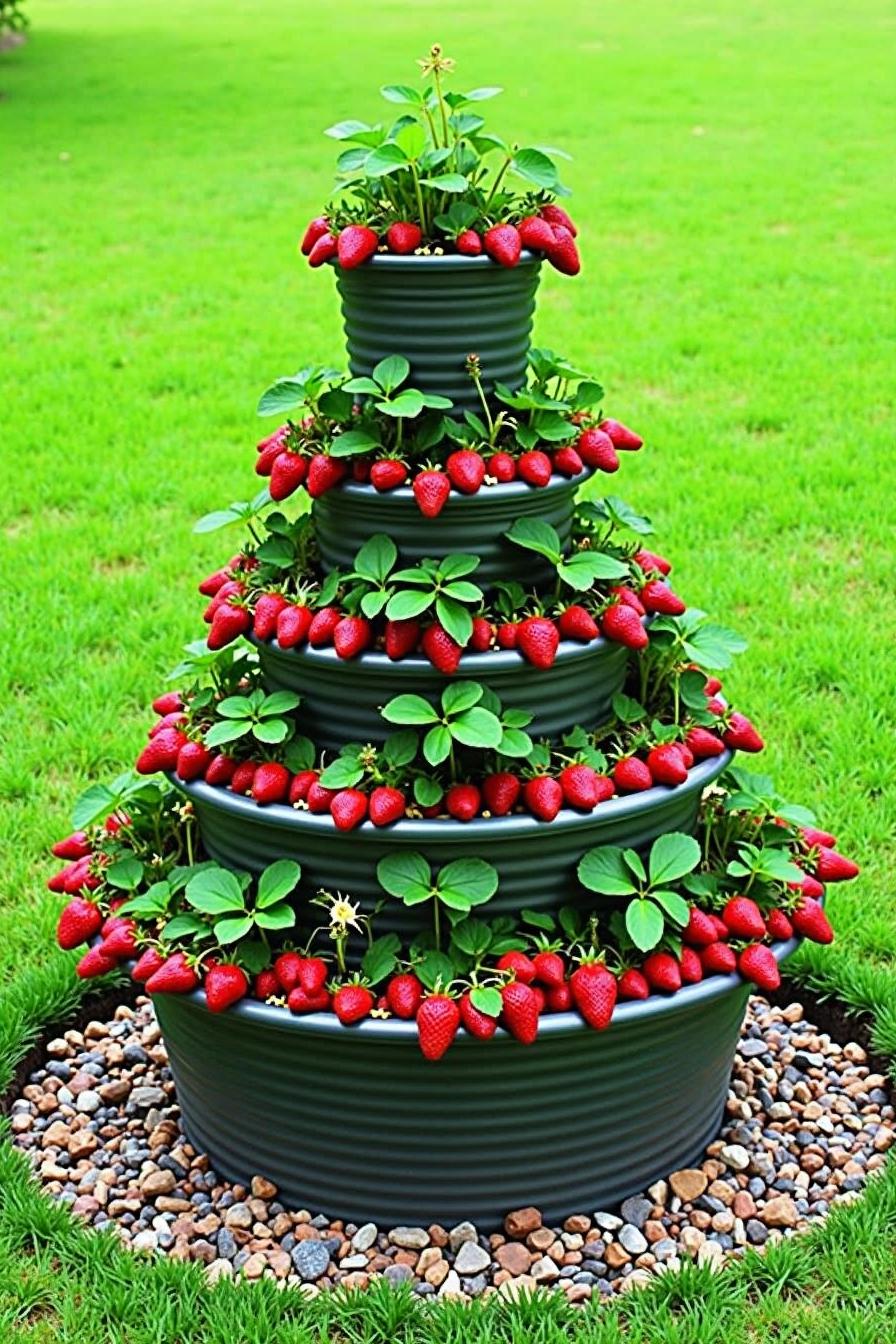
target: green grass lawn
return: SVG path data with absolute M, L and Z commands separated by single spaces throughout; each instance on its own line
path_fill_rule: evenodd
M 462 84 L 505 84 L 494 117 L 523 140 L 566 146 L 585 263 L 581 279 L 545 278 L 536 336 L 594 368 L 609 389 L 608 408 L 643 431 L 649 445 L 613 485 L 653 516 L 685 597 L 741 630 L 752 646 L 728 684 L 768 737 L 765 763 L 788 795 L 810 804 L 864 867 L 864 879 L 831 898 L 840 942 L 801 961 L 802 974 L 875 1011 L 879 1042 L 896 1049 L 896 912 L 891 883 L 896 825 L 893 403 L 893 9 L 885 0 L 856 0 L 848 9 L 816 0 L 593 3 L 427 6 L 300 6 L 284 0 L 199 0 L 171 8 L 141 0 L 28 0 L 33 40 L 0 58 L 2 521 L 2 604 L 0 984 L 0 1087 L 29 1034 L 76 1002 L 68 958 L 52 949 L 57 900 L 44 891 L 46 845 L 65 829 L 71 801 L 87 782 L 132 762 L 146 726 L 147 703 L 200 619 L 195 580 L 221 560 L 228 543 L 189 534 L 196 515 L 250 492 L 255 396 L 275 375 L 342 354 L 333 279 L 296 264 L 295 236 L 330 192 L 333 146 L 319 132 L 337 118 L 377 116 L 380 83 L 414 79 L 413 60 L 438 39 L 459 60 Z M 896 1179 L 886 1175 L 862 1204 L 838 1212 L 821 1232 L 717 1279 L 695 1269 L 615 1308 L 573 1318 L 560 1304 L 495 1311 L 448 1309 L 422 1323 L 401 1295 L 315 1306 L 268 1286 L 203 1293 L 199 1270 L 143 1264 L 79 1230 L 28 1187 L 16 1156 L 0 1146 L 0 1338 L 13 1341 L 277 1344 L 500 1341 L 867 1344 L 895 1337 Z

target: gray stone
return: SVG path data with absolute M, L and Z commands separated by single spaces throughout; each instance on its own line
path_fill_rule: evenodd
M 164 1105 L 166 1100 L 166 1096 L 162 1088 L 155 1086 L 144 1085 L 132 1089 L 130 1096 L 130 1102 L 135 1106 L 141 1109 Z
M 409 1265 L 399 1263 L 388 1266 L 384 1272 L 384 1277 L 394 1286 L 408 1282 L 414 1278 L 413 1271 Z
M 428 1246 L 430 1241 L 429 1234 L 423 1227 L 417 1227 L 399 1226 L 389 1231 L 388 1238 L 391 1244 L 403 1249 L 416 1250 L 421 1250 Z
M 720 1151 L 720 1158 L 728 1167 L 737 1172 L 744 1171 L 750 1166 L 751 1154 L 740 1144 L 725 1144 Z
M 607 1212 L 599 1211 L 594 1213 L 593 1218 L 594 1223 L 602 1230 L 610 1232 L 616 1232 L 623 1226 L 623 1219 Z
M 625 1200 L 621 1206 L 620 1213 L 625 1223 L 631 1224 L 639 1230 L 643 1229 L 645 1222 L 650 1218 L 653 1206 L 650 1200 L 640 1196 L 636 1196 Z
M 618 1240 L 629 1254 L 636 1256 L 644 1253 L 648 1248 L 648 1242 L 640 1230 L 631 1223 L 625 1223 L 618 1233 Z
M 301 1280 L 306 1283 L 316 1281 L 326 1273 L 330 1263 L 330 1253 L 321 1241 L 308 1239 L 298 1242 L 291 1252 L 291 1257 L 294 1270 Z
M 463 1244 L 471 1241 L 475 1242 L 478 1238 L 478 1233 L 474 1224 L 469 1221 L 463 1221 L 449 1231 L 449 1246 L 452 1254 L 456 1254 Z
M 491 1255 L 474 1241 L 466 1241 L 461 1246 L 454 1263 L 454 1268 L 460 1276 L 472 1276 L 480 1274 L 488 1268 L 491 1262 Z
M 369 1222 L 359 1227 L 351 1240 L 351 1244 L 353 1249 L 358 1252 L 364 1252 L 371 1248 L 377 1239 L 378 1231 L 376 1224 Z

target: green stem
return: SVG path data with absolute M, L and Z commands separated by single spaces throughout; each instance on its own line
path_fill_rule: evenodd
M 430 131 L 434 148 L 439 148 L 439 142 L 434 121 L 433 120 L 430 108 L 425 103 L 423 109 Z
M 441 951 L 441 939 L 440 910 L 438 897 L 434 897 L 433 910 L 434 936 L 436 949 Z
M 491 446 L 494 446 L 494 432 L 495 428 L 493 419 L 484 392 L 479 374 L 475 372 L 472 376 L 483 410 L 489 429 L 489 441 Z
M 418 211 L 420 219 L 420 226 L 425 238 L 428 236 L 429 230 L 423 199 L 419 176 L 416 163 L 411 161 L 410 166 L 413 179 Z
M 485 210 L 487 210 L 496 193 L 496 192 L 512 161 L 512 156 L 507 156 L 504 163 L 496 176 L 485 202 Z
M 439 104 L 445 147 L 449 146 L 450 135 L 447 116 L 446 107 L 443 99 L 439 69 L 437 67 L 433 70 L 434 82 L 437 96 Z

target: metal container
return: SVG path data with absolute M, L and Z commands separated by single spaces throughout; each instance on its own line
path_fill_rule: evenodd
M 525 251 L 515 268 L 503 267 L 487 257 L 375 255 L 368 263 L 348 271 L 334 265 L 352 374 L 367 375 L 379 360 L 394 353 L 404 355 L 412 365 L 409 385 L 452 399 L 456 414 L 478 405 L 478 395 L 464 367 L 468 354 L 479 354 L 485 387 L 501 381 L 514 388 L 524 381 L 541 259 Z
M 442 1060 L 428 1064 L 419 1051 L 414 1023 L 366 1020 L 357 1027 L 344 1028 L 331 1013 L 292 1018 L 284 1009 L 248 1001 L 221 1015 L 208 1012 L 202 992 L 186 997 L 159 994 L 154 1001 L 170 1060 L 187 1136 L 225 1178 L 245 1184 L 257 1173 L 276 1182 L 282 1202 L 357 1223 L 373 1221 L 382 1228 L 473 1220 L 482 1231 L 497 1229 L 507 1211 L 531 1204 L 541 1208 L 546 1224 L 556 1224 L 572 1213 L 607 1209 L 672 1171 L 696 1163 L 722 1120 L 732 1063 L 750 990 L 734 976 L 715 976 L 676 994 L 618 1006 L 609 1030 L 596 1034 L 574 1012 L 546 1016 L 534 1045 L 525 1048 L 500 1029 L 492 1041 L 479 1042 L 462 1032 Z M 780 961 L 798 945 L 793 941 L 776 949 Z

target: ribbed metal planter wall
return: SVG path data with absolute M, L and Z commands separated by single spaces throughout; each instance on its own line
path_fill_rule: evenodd
M 410 385 L 451 399 L 458 411 L 478 405 L 477 393 L 464 368 L 469 353 L 479 354 L 486 387 L 500 380 L 514 388 L 524 381 L 541 260 L 527 251 L 516 268 L 502 267 L 486 257 L 468 258 L 458 255 L 426 257 L 378 255 L 358 268 L 347 271 L 333 266 L 339 291 L 351 371 L 354 375 L 368 374 L 379 360 L 394 353 L 404 355 L 411 363 Z
M 481 586 L 500 580 L 518 580 L 527 587 L 550 578 L 552 570 L 538 555 L 507 540 L 505 534 L 519 517 L 538 519 L 556 528 L 564 547 L 569 539 L 576 490 L 594 473 L 586 472 L 571 480 L 556 477 L 542 489 L 518 481 L 482 488 L 477 494 L 465 497 L 453 491 L 439 516 L 430 520 L 420 512 L 410 486 L 380 494 L 372 486 L 349 482 L 314 501 L 313 516 L 324 567 L 350 569 L 356 552 L 373 533 L 390 535 L 399 547 L 403 564 L 413 563 L 425 557 L 440 557 L 453 552 L 479 556 L 479 569 L 470 577 Z
M 283 650 L 274 642 L 257 644 L 266 686 L 270 689 L 290 689 L 302 694 L 302 704 L 298 712 L 301 728 L 321 745 L 331 749 L 352 740 L 379 741 L 396 729 L 382 718 L 380 708 L 401 693 L 418 693 L 436 703 L 448 680 L 423 657 L 408 657 L 393 663 L 384 653 L 369 652 L 352 661 L 340 660 L 332 648 Z M 559 735 L 576 724 L 589 727 L 607 718 L 613 696 L 621 690 L 628 660 L 625 647 L 602 639 L 586 645 L 563 642 L 551 669 L 536 669 L 513 649 L 463 655 L 455 680 L 472 679 L 494 690 L 505 706 L 537 711 L 530 730 L 534 735 Z
M 452 820 L 405 820 L 381 830 L 368 821 L 352 832 L 339 832 L 328 815 L 314 815 L 282 805 L 259 807 L 250 799 L 201 782 L 178 786 L 193 800 L 204 845 L 210 856 L 226 866 L 257 871 L 279 858 L 292 858 L 302 863 L 302 888 L 311 895 L 320 887 L 345 891 L 369 910 L 383 895 L 374 871 L 379 860 L 396 849 L 419 850 L 437 867 L 459 857 L 478 856 L 496 866 L 501 886 L 488 905 L 488 915 L 517 914 L 522 907 L 552 911 L 580 897 L 594 907 L 602 899 L 580 890 L 575 869 L 584 851 L 597 844 L 616 844 L 644 849 L 663 831 L 694 831 L 702 790 L 721 773 L 732 757 L 728 754 L 693 768 L 686 784 L 608 800 L 588 815 L 564 809 L 552 823 L 542 823 L 524 814 L 463 824 Z M 389 901 L 377 915 L 377 932 L 411 933 L 430 926 L 431 912 L 425 907 L 406 908 L 397 901 Z M 312 918 L 300 905 L 300 923 Z
M 673 996 L 619 1005 L 609 1030 L 595 1034 L 573 1012 L 547 1016 L 533 1045 L 525 1048 L 501 1030 L 490 1042 L 479 1042 L 462 1032 L 441 1062 L 428 1064 L 419 1052 L 414 1023 L 369 1020 L 345 1029 L 331 1013 L 294 1018 L 282 1009 L 248 1001 L 219 1016 L 206 1011 L 203 995 L 155 997 L 188 1137 L 225 1178 L 243 1183 L 259 1173 L 276 1182 L 284 1203 L 359 1223 L 371 1220 L 381 1226 L 451 1224 L 469 1217 L 484 1231 L 498 1227 L 506 1211 L 534 1203 L 553 1224 L 572 1213 L 608 1208 L 671 1172 L 696 1161 L 720 1123 L 749 990 L 737 976 L 713 978 Z M 794 949 L 792 942 L 778 949 L 781 959 Z

